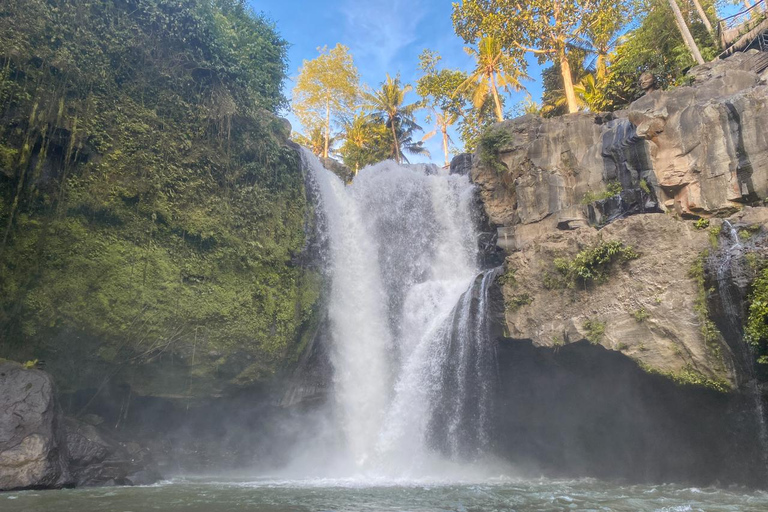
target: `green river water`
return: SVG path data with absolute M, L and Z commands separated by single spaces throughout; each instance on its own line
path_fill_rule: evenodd
M 592 480 L 529 480 L 523 481 L 501 480 L 478 484 L 401 483 L 365 482 L 350 480 L 322 480 L 298 481 L 177 478 L 157 485 L 144 487 L 101 488 L 52 491 L 30 491 L 0 494 L 0 512 L 133 512 L 156 511 L 222 512 L 230 511 L 273 512 L 347 511 L 362 512 L 426 511 L 485 512 L 503 511 L 528 512 L 582 511 L 649 512 L 719 511 L 768 512 L 768 493 L 743 489 L 694 488 L 670 485 L 621 485 Z

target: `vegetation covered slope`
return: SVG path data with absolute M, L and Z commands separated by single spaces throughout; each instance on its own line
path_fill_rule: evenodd
M 305 198 L 298 154 L 286 145 L 288 131 L 274 113 L 286 103 L 280 89 L 286 72 L 286 44 L 267 21 L 251 12 L 242 0 L 5 0 L 0 7 L 0 318 L 0 357 L 42 358 L 66 389 L 96 387 L 110 379 L 128 382 L 139 393 L 158 395 L 218 394 L 226 385 L 248 385 L 270 374 L 296 352 L 318 295 L 319 279 L 296 264 L 304 243 Z

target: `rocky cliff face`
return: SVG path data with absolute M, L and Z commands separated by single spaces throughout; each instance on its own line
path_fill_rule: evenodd
M 723 389 L 738 384 L 741 371 L 736 353 L 711 320 L 709 282 L 704 273 L 704 253 L 719 244 L 722 218 L 741 212 L 731 219 L 734 225 L 760 231 L 768 222 L 764 201 L 768 194 L 768 88 L 764 78 L 751 70 L 758 55 L 742 54 L 691 70 L 692 85 L 649 94 L 633 103 L 626 111 L 609 114 L 577 114 L 550 119 L 528 116 L 497 124 L 485 135 L 471 167 L 471 177 L 476 183 L 488 217 L 498 230 L 498 246 L 507 252 L 505 277 L 501 280 L 505 306 L 505 337 L 531 340 L 537 346 L 558 346 L 586 339 L 634 359 L 649 372 L 661 373 L 680 381 Z M 611 264 L 613 256 L 595 252 L 600 247 L 607 251 L 629 246 L 640 256 Z

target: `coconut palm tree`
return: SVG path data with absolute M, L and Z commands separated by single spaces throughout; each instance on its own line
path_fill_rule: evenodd
M 365 109 L 371 111 L 373 116 L 380 118 L 391 132 L 393 140 L 393 155 L 399 164 L 402 158 L 403 137 L 408 137 L 412 140 L 413 131 L 421 129 L 415 121 L 414 114 L 421 107 L 419 102 L 405 104 L 405 96 L 412 90 L 412 86 L 401 84 L 399 75 L 394 78 L 387 74 L 386 81 L 382 83 L 379 89 L 374 91 L 365 91 L 362 95 Z M 422 152 L 418 149 L 419 143 L 411 143 L 411 147 L 406 149 L 410 151 Z
M 500 42 L 496 37 L 486 36 L 479 41 L 478 48 L 465 48 L 466 52 L 476 59 L 476 68 L 472 73 L 457 89 L 456 93 L 465 92 L 472 89 L 472 103 L 478 109 L 488 100 L 489 95 L 493 98 L 497 120 L 503 121 L 503 113 L 498 90 L 502 89 L 509 92 L 510 88 L 518 91 L 524 88 L 519 80 L 527 77 L 521 70 L 513 58 L 504 52 Z
M 445 111 L 441 112 L 434 110 L 435 129 L 425 135 L 422 140 L 425 141 L 437 134 L 439 130 L 442 136 L 442 145 L 444 153 L 445 163 L 446 168 L 450 165 L 449 158 L 449 145 L 452 141 L 450 136 L 448 133 L 448 127 L 452 126 L 459 119 L 459 112 L 449 112 Z

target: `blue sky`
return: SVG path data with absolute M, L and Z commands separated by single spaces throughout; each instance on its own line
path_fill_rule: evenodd
M 254 9 L 265 14 L 275 23 L 280 34 L 292 45 L 289 51 L 290 76 L 295 77 L 302 62 L 318 56 L 317 48 L 326 45 L 333 48 L 338 42 L 348 46 L 364 83 L 376 88 L 385 78 L 386 73 L 395 74 L 399 71 L 404 81 L 413 85 L 418 77 L 418 56 L 425 47 L 440 52 L 443 66 L 470 71 L 473 61 L 463 50 L 464 42 L 454 34 L 451 19 L 451 0 L 350 0 L 310 1 L 288 0 L 250 0 Z M 541 94 L 539 66 L 532 62 L 528 72 L 535 80 L 525 84 L 537 102 Z M 442 162 L 441 143 L 436 136 L 426 142 L 434 162 Z M 513 93 L 506 103 L 508 109 L 525 98 L 525 93 Z M 286 115 L 295 127 L 299 127 L 298 121 L 291 114 Z M 289 98 L 293 82 L 287 82 L 286 93 Z M 430 161 L 426 158 L 409 157 L 413 161 Z M 414 102 L 417 98 L 415 92 L 406 99 Z M 433 129 L 422 122 L 425 132 Z M 459 136 L 453 136 L 454 141 L 460 146 Z

